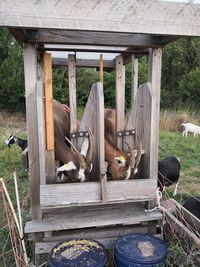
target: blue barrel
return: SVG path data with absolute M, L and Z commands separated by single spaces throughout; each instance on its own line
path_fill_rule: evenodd
M 56 245 L 51 251 L 50 255 L 49 256 L 49 267 L 85 267 L 104 267 L 107 261 L 107 252 L 104 246 L 98 242 L 90 239 L 70 239 L 72 240 L 65 241 Z
M 167 256 L 167 248 L 165 242 L 153 236 L 146 234 L 131 234 L 120 237 L 116 241 L 114 247 L 114 254 L 115 262 L 117 267 L 155 267 L 160 266 L 164 263 Z

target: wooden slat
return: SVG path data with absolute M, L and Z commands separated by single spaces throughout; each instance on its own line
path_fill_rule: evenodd
M 103 69 L 104 65 L 103 54 L 100 54 L 100 81 L 103 85 Z
M 45 96 L 45 113 L 46 133 L 46 151 L 47 149 L 46 156 L 46 164 L 47 182 L 55 182 L 55 164 L 54 143 L 54 134 L 53 113 L 53 103 L 52 82 L 52 63 L 51 54 L 45 53 L 43 58 L 44 62 L 43 67 L 44 65 L 44 76 Z
M 138 58 L 134 55 L 132 55 L 132 79 L 131 94 L 131 109 L 133 109 L 134 102 L 136 95 L 138 87 Z
M 178 2 L 146 0 L 142 1 L 133 0 L 129 1 L 114 0 L 114 1 L 107 0 L 103 1 L 93 0 L 88 0 L 86 6 L 85 1 L 81 2 L 78 0 L 70 1 L 72 0 L 48 1 L 39 1 L 31 2 L 28 0 L 17 0 L 17 2 L 12 0 L 7 0 L 5 5 L 5 1 L 0 1 L 0 26 L 9 27 L 39 28 L 56 29 L 66 29 L 95 31 L 126 32 L 144 33 L 160 35 L 181 35 L 200 36 L 200 16 L 198 16 L 199 9 L 199 5 L 187 1 L 183 3 Z
M 116 67 L 116 130 L 117 132 L 123 130 L 124 128 L 124 121 L 125 103 L 125 66 L 123 66 L 123 60 L 122 56 L 118 56 L 117 58 L 116 56 L 116 63 L 115 61 Z M 122 148 L 122 139 L 123 138 L 119 137 L 117 139 L 117 145 L 121 150 Z
M 174 203 L 176 207 L 177 207 L 179 211 L 182 215 L 185 221 L 186 219 L 187 223 L 191 226 L 190 227 L 194 229 L 194 231 L 196 231 L 199 235 L 200 237 L 200 220 L 191 213 L 181 205 L 174 199 L 170 199 L 172 203 Z
M 29 170 L 30 190 L 31 200 L 32 210 L 31 208 L 32 214 L 32 219 L 40 219 L 42 215 L 40 207 L 40 185 L 39 158 L 38 138 L 37 125 L 36 94 L 37 72 L 37 56 L 35 46 L 30 44 L 24 44 L 24 53 L 25 79 L 26 101 L 26 108 L 27 126 L 28 136 L 29 158 Z
M 162 53 L 162 49 L 158 49 L 150 50 L 149 57 L 148 82 L 149 81 L 151 83 L 152 87 L 152 100 L 151 115 L 150 136 L 149 148 L 150 156 L 150 169 L 148 175 L 151 178 L 157 179 L 158 165 L 158 152 L 159 130 L 159 126 L 160 104 L 160 98 L 161 76 L 161 69 Z
M 184 225 L 169 211 L 167 210 L 165 210 L 165 217 L 166 223 L 168 223 L 175 232 L 179 234 L 182 238 L 186 237 L 188 240 L 192 240 L 194 243 L 200 247 L 200 238 L 199 238 Z
M 45 209 L 47 207 L 56 207 L 64 206 L 72 204 L 77 205 L 97 203 L 101 203 L 101 184 L 96 182 L 91 182 L 87 183 L 62 184 L 50 185 L 41 185 L 41 197 L 40 195 L 41 203 L 41 207 Z M 151 200 L 155 198 L 156 185 L 157 181 L 153 179 L 152 180 L 146 179 L 142 179 L 138 180 L 118 181 L 107 181 L 107 200 L 110 202 L 117 201 L 138 201 Z M 90 194 L 87 193 L 90 192 Z
M 76 67 L 81 67 L 98 68 L 99 66 L 99 60 L 85 59 L 76 59 Z M 53 58 L 53 65 L 58 65 L 67 66 L 68 64 L 68 59 L 62 58 Z M 104 68 L 109 69 L 114 69 L 115 65 L 115 64 L 114 60 L 104 60 Z
M 69 95 L 70 113 L 70 133 L 76 132 L 77 130 L 77 114 L 76 95 L 76 73 L 75 60 L 75 56 L 73 55 L 69 55 L 68 58 L 68 71 L 69 89 Z M 73 140 L 74 145 L 76 145 L 76 140 Z
M 45 130 L 44 111 L 44 98 L 43 100 L 44 94 L 44 86 L 42 81 L 38 81 L 37 84 L 37 116 L 38 128 L 37 126 L 38 134 L 38 142 L 40 159 L 39 162 L 40 180 L 40 184 L 46 184 L 46 177 L 45 158 L 45 135 Z
M 97 46 L 97 45 L 121 47 L 125 46 L 126 47 L 135 47 L 137 48 L 142 46 L 147 48 L 152 47 L 157 47 L 163 44 L 168 42 L 171 38 L 164 36 L 157 36 L 155 39 L 152 35 L 137 34 L 133 35 L 125 33 L 101 32 L 96 32 L 88 31 L 84 32 L 84 35 L 81 31 L 59 30 L 47 30 L 42 29 L 40 30 L 26 30 L 26 34 L 30 43 L 34 43 L 69 44 L 78 45 L 82 44 L 87 45 L 93 45 Z
M 144 211 L 144 206 L 138 204 L 141 203 L 135 203 L 139 205 L 135 205 L 131 204 L 124 204 L 119 207 L 118 205 L 109 209 L 100 209 L 78 212 L 69 212 L 59 216 L 55 215 L 55 216 L 52 215 L 48 218 L 44 218 L 40 221 L 32 221 L 26 223 L 25 230 L 26 233 L 42 232 L 49 231 L 56 231 L 61 230 L 76 229 L 93 227 L 102 226 L 123 225 L 128 225 L 139 224 L 142 222 L 146 222 L 156 220 L 160 220 L 162 216 L 160 212 L 156 211 L 148 213 Z M 120 213 L 118 212 L 120 208 Z
M 46 143 L 47 151 L 55 150 L 54 149 L 54 134 L 53 115 L 53 103 L 52 84 L 52 63 L 51 54 L 47 53 L 45 53 L 44 56 L 44 65 L 45 93 L 45 108 L 46 128 Z

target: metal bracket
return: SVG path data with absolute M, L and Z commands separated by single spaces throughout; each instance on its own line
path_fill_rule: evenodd
M 88 131 L 82 131 L 80 132 L 76 132 L 71 134 L 70 137 L 73 138 L 86 137 L 88 137 L 89 136 Z
M 128 130 L 118 131 L 117 134 L 118 137 L 121 137 L 133 135 L 135 134 L 135 129 L 131 129 L 133 130 Z

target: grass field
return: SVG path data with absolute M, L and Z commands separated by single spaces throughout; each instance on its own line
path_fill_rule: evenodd
M 178 193 L 176 198 L 179 202 L 183 202 L 189 195 L 193 195 L 200 194 L 200 135 L 195 138 L 191 135 L 187 137 L 182 137 L 180 125 L 186 118 L 192 122 L 199 123 L 198 117 L 194 116 L 190 118 L 188 114 L 182 113 L 178 115 L 170 112 L 161 114 L 161 129 L 160 134 L 159 157 L 161 159 L 170 154 L 177 155 L 181 162 L 181 173 Z M 26 139 L 26 127 L 25 118 L 19 114 L 13 115 L 9 115 L 5 113 L 0 113 L 0 177 L 3 177 L 10 193 L 12 199 L 14 200 L 15 196 L 14 191 L 13 172 L 16 171 L 19 184 L 19 188 L 20 196 L 24 210 L 23 217 L 25 222 L 27 220 L 29 205 L 28 197 L 29 193 L 29 185 L 27 173 L 23 170 L 20 153 L 21 154 L 20 148 L 14 145 L 9 149 L 5 144 L 5 139 L 8 138 L 11 133 L 19 131 L 18 136 Z M 0 197 L 0 266 L 11 266 L 14 261 L 12 255 L 11 246 L 6 225 L 6 214 L 5 214 L 1 196 Z M 171 249 L 168 266 L 199 266 L 197 265 L 192 265 L 195 261 L 192 260 L 188 263 L 186 259 L 199 257 L 198 252 L 192 251 L 190 257 L 187 255 L 178 247 L 178 249 Z M 165 197 L 172 196 L 173 189 L 168 189 Z M 177 264 L 172 265 L 175 258 L 177 263 Z

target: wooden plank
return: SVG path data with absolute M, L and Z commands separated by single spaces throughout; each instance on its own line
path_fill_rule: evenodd
M 103 54 L 100 54 L 100 81 L 103 85 L 103 69 L 104 65 Z
M 45 130 L 44 111 L 44 98 L 43 100 L 44 94 L 44 86 L 42 81 L 38 81 L 37 84 L 37 116 L 38 128 L 37 126 L 38 134 L 38 143 L 40 160 L 39 161 L 40 182 L 40 184 L 46 184 L 46 176 L 45 157 L 46 148 L 45 143 Z
M 37 127 L 37 121 L 36 98 L 37 69 L 37 56 L 35 46 L 30 44 L 24 43 L 24 63 L 25 79 L 26 101 L 26 106 L 27 128 L 28 136 L 29 158 L 29 177 L 30 185 L 31 207 L 32 205 L 31 211 L 31 215 L 32 219 L 40 219 L 42 215 L 40 207 L 40 183 L 39 160 L 38 136 Z
M 97 203 L 101 203 L 101 184 L 96 182 L 90 182 L 86 183 L 63 184 L 47 185 L 41 185 L 40 189 L 41 193 L 40 197 L 41 201 L 41 208 L 52 207 L 58 207 L 70 205 L 77 205 Z M 107 181 L 107 201 L 111 202 L 126 201 L 140 201 L 151 200 L 155 198 L 155 193 L 157 181 L 154 179 L 151 180 L 147 179 L 138 179 L 140 180 L 117 181 Z M 88 196 L 88 191 L 90 193 Z
M 98 68 L 99 66 L 99 60 L 85 59 L 76 59 L 76 67 L 81 67 Z M 68 59 L 62 58 L 53 58 L 53 65 L 69 66 L 68 65 Z M 104 68 L 109 69 L 113 69 L 115 68 L 115 64 L 114 60 L 104 60 Z
M 134 103 L 134 102 L 136 95 L 138 87 L 138 58 L 134 55 L 132 55 L 132 75 L 131 92 L 131 109 L 133 109 Z
M 200 236 L 200 220 L 191 213 L 181 205 L 174 199 L 170 199 L 172 203 L 174 203 L 178 209 L 180 213 L 183 217 L 183 218 L 195 232 L 199 234 L 199 238 Z
M 148 174 L 147 174 L 150 178 L 157 179 L 158 167 L 158 152 L 159 130 L 159 126 L 160 104 L 160 97 L 161 75 L 161 68 L 162 54 L 162 50 L 161 48 L 153 50 L 151 50 L 150 49 L 149 58 L 148 81 L 151 83 L 152 87 L 152 103 L 150 133 L 150 141 L 149 145 L 150 145 L 149 149 L 150 155 L 150 169 Z
M 52 63 L 51 54 L 47 53 L 45 53 L 44 56 L 44 65 L 45 93 L 45 108 L 46 128 L 46 143 L 47 151 L 55 150 L 54 149 L 54 134 L 53 115 L 53 103 L 52 84 Z
M 54 134 L 53 113 L 53 103 L 52 82 L 52 63 L 51 54 L 47 53 L 45 53 L 43 57 L 44 63 L 43 62 L 44 68 L 44 76 L 45 96 L 45 108 L 46 138 L 46 151 L 47 149 L 46 156 L 46 164 L 47 182 L 51 182 L 49 183 L 55 182 L 55 164 L 54 143 Z
M 104 141 L 105 143 L 104 130 L 104 101 L 103 88 L 103 84 L 101 83 L 97 83 L 96 100 L 96 125 L 95 123 L 96 129 L 96 139 L 95 137 L 96 143 L 96 160 L 97 164 L 96 165 L 97 171 L 96 173 L 99 180 L 101 181 L 102 197 L 103 202 L 107 202 L 107 180 L 105 166 L 105 146 Z
M 117 206 L 110 209 L 100 209 L 78 212 L 74 212 L 63 214 L 58 217 L 57 215 L 53 216 L 52 214 L 49 218 L 44 218 L 40 221 L 32 221 L 26 223 L 25 230 L 26 233 L 28 233 L 64 230 L 85 228 L 101 226 L 124 225 L 130 225 L 139 224 L 142 222 L 146 222 L 150 221 L 159 220 L 162 218 L 162 214 L 160 212 L 156 211 L 148 213 L 144 211 L 144 205 L 135 205 L 131 204 L 121 205 L 120 216 L 119 215 L 119 207 Z
M 69 55 L 68 58 L 68 71 L 69 89 L 69 95 L 70 113 L 70 133 L 78 132 L 77 131 L 77 113 L 76 94 L 76 75 L 75 60 L 75 56 L 73 55 Z M 75 147 L 77 142 L 74 138 L 72 141 L 74 143 Z
M 122 56 L 118 56 L 117 58 L 116 56 L 116 63 L 115 61 L 116 67 L 116 132 L 120 131 L 124 129 L 124 120 L 125 102 L 125 66 L 123 66 L 123 60 Z M 121 150 L 122 148 L 122 139 L 123 138 L 119 137 L 117 139 L 117 145 Z
M 30 43 L 37 43 L 42 44 L 40 43 L 53 44 L 69 44 L 78 45 L 82 44 L 87 45 L 95 45 L 95 46 L 99 45 L 104 46 L 135 47 L 137 48 L 142 46 L 147 48 L 151 47 L 154 48 L 168 42 L 171 38 L 164 36 L 157 36 L 156 38 L 150 35 L 138 34 L 133 35 L 127 33 L 99 32 L 87 31 L 83 33 L 82 31 L 58 30 L 47 30 L 41 29 L 39 30 L 26 30 L 26 34 Z
M 165 218 L 166 222 L 176 233 L 181 234 L 179 235 L 183 238 L 187 237 L 186 238 L 189 240 L 193 241 L 196 245 L 200 247 L 200 238 L 199 238 L 184 225 L 173 215 L 172 215 L 170 211 L 166 210 L 165 211 Z
M 143 33 L 159 35 L 169 35 L 200 36 L 200 26 L 199 5 L 187 1 L 182 3 L 178 2 L 150 0 L 139 1 L 135 0 L 127 1 L 114 0 L 114 1 L 107 0 L 103 1 L 93 0 L 88 0 L 86 6 L 85 1 L 81 2 L 78 0 L 60 0 L 59 2 L 39 1 L 31 2 L 28 0 L 7 0 L 5 5 L 5 1 L 0 1 L 0 26 L 7 27 L 41 28 L 54 29 L 66 29 L 95 31 L 126 32 Z

